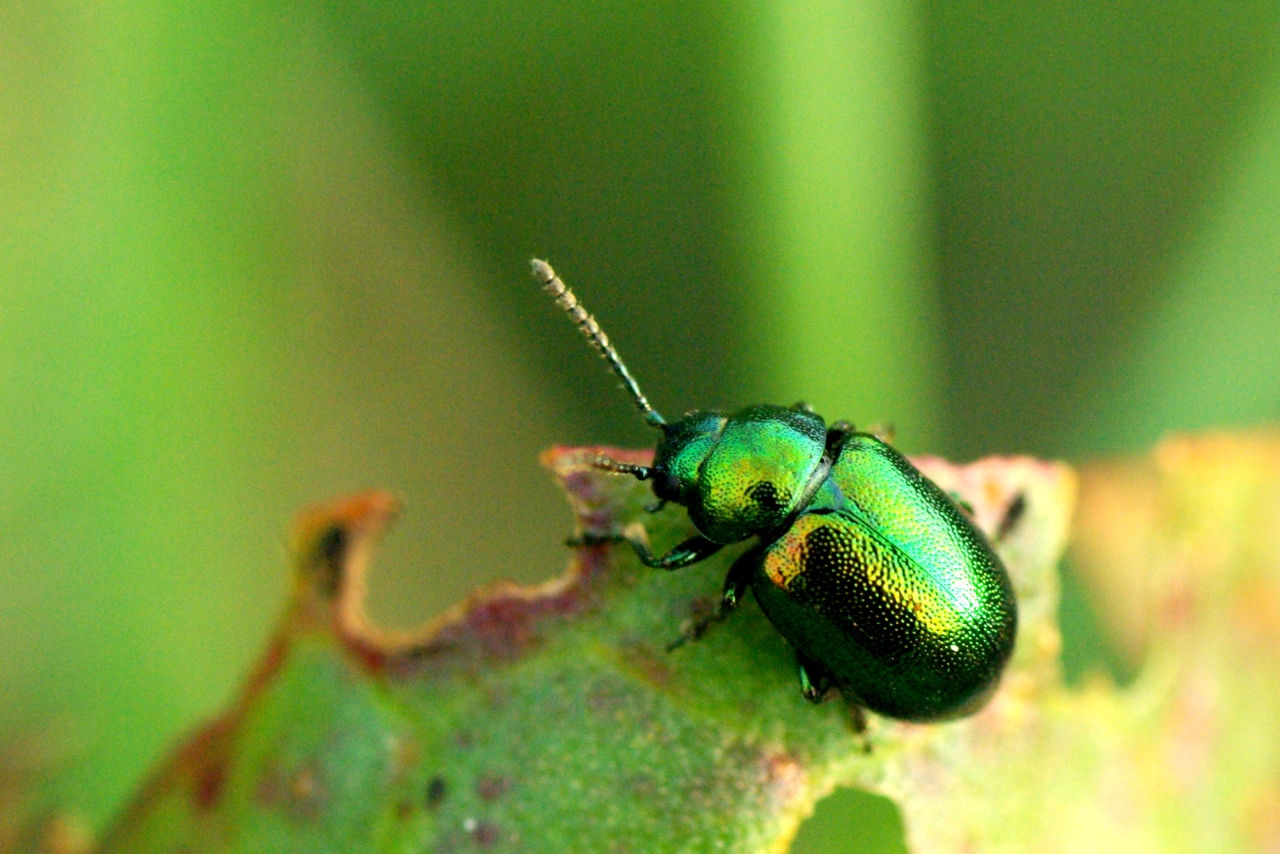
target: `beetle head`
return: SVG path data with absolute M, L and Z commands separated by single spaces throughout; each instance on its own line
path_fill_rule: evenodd
M 699 472 L 704 462 L 718 442 L 728 420 L 725 414 L 713 411 L 692 411 L 677 421 L 663 425 L 663 435 L 657 446 L 652 467 L 653 492 L 660 499 L 686 506 L 697 500 Z
M 714 542 L 729 544 L 775 529 L 794 514 L 823 458 L 826 430 L 821 418 L 810 413 L 776 406 L 752 406 L 729 415 L 713 411 L 693 411 L 678 421 L 664 425 L 653 463 L 642 476 L 651 480 L 657 498 L 684 505 L 699 533 Z

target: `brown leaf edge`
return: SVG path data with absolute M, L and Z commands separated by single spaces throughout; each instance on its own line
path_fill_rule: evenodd
M 502 661 L 518 657 L 535 637 L 541 619 L 568 615 L 590 605 L 597 585 L 607 573 L 607 545 L 580 548 L 565 572 L 536 586 L 500 581 L 475 589 L 463 601 L 416 630 L 392 631 L 371 622 L 364 607 L 374 548 L 399 513 L 401 503 L 387 491 L 370 490 L 304 510 L 294 524 L 292 538 L 294 587 L 283 618 L 270 639 L 265 652 L 226 712 L 188 737 L 153 774 L 119 816 L 100 844 L 108 845 L 113 835 L 143 819 L 158 800 L 176 791 L 185 792 L 198 807 L 209 809 L 217 803 L 225 782 L 235 736 L 247 711 L 286 659 L 292 641 L 307 634 L 329 633 L 370 673 L 419 668 L 438 659 Z M 617 489 L 601 489 L 588 461 L 601 452 L 621 461 L 648 464 L 653 452 L 600 447 L 572 448 L 556 446 L 541 454 L 541 463 L 555 474 L 568 493 L 581 531 L 602 534 L 614 529 L 613 510 L 620 506 Z
M 305 510 L 293 526 L 294 588 L 284 614 L 261 659 L 226 712 L 194 733 L 161 765 L 117 820 L 101 843 L 108 848 L 113 836 L 141 822 L 160 799 L 179 793 L 200 809 L 214 809 L 224 788 L 236 736 L 247 713 L 286 659 L 292 642 L 309 635 L 328 634 L 369 674 L 508 661 L 519 657 L 539 636 L 540 623 L 593 608 L 608 574 L 608 545 L 578 547 L 565 572 L 536 586 L 500 581 L 474 590 L 466 599 L 415 631 L 390 631 L 371 622 L 364 608 L 374 548 L 399 511 L 399 502 L 389 493 L 375 489 Z M 653 452 L 600 447 L 552 447 L 540 458 L 565 490 L 581 533 L 602 535 L 615 531 L 621 520 L 649 497 L 647 486 L 626 478 L 602 478 L 589 462 L 600 453 L 631 463 L 648 464 Z M 983 530 L 993 531 L 1020 485 L 1046 466 L 1056 474 L 1044 478 L 1066 492 L 1066 507 L 1072 502 L 1076 483 L 1068 466 L 1023 458 L 992 458 L 962 467 L 928 456 L 914 461 L 945 489 L 966 495 Z M 1055 625 L 1036 620 L 1047 634 L 1027 650 L 1040 662 L 1055 661 L 1059 645 Z M 812 801 L 833 789 L 839 773 L 810 793 L 806 807 L 793 812 L 794 825 L 812 811 Z M 1056 604 L 1056 585 L 1035 597 L 1050 609 Z M 1057 674 L 1043 665 L 1031 668 L 1036 683 Z M 914 727 L 898 724 L 898 737 L 909 736 Z M 1001 694 L 1021 695 L 1015 686 L 1008 684 Z M 1062 538 L 1053 532 L 1046 541 L 1060 543 Z M 796 828 L 779 841 L 785 845 Z

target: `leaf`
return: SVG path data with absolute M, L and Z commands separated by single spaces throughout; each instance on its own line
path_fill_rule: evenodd
M 890 763 L 880 789 L 894 796 L 902 809 L 909 842 L 915 851 L 1280 851 L 1280 731 L 1274 715 L 1280 696 L 1280 436 L 1267 434 L 1181 437 L 1164 441 L 1149 458 L 1096 464 L 1081 471 L 1080 505 L 1073 535 L 1073 559 L 1108 627 L 1139 669 L 1135 681 L 1121 690 L 1099 674 L 1077 689 L 1064 688 L 1047 653 L 1035 678 L 1025 668 L 1011 673 L 993 706 L 967 724 L 926 734 L 924 749 L 903 748 L 900 761 Z M 1038 635 L 1020 638 L 1019 655 L 1030 656 L 1032 645 L 1048 651 L 1057 641 L 1044 627 Z
M 1280 435 L 1266 434 L 1171 438 L 1146 459 L 1102 463 L 1083 469 L 1073 561 L 1139 676 L 1123 689 L 1097 674 L 1075 689 L 1063 684 L 1058 659 L 1056 560 L 1065 537 L 1077 480 L 1069 468 L 1022 458 L 991 459 L 960 468 L 932 458 L 917 461 L 939 484 L 965 498 L 986 530 L 1008 525 L 1007 509 L 1021 495 L 1025 511 L 1000 541 L 1020 602 L 1020 636 L 1013 661 L 992 701 L 974 717 L 945 725 L 912 725 L 872 718 L 860 734 L 844 701 L 813 707 L 799 698 L 787 645 L 750 603 L 698 642 L 667 652 L 683 621 L 711 606 L 731 555 L 674 574 L 643 569 L 627 551 L 603 545 L 579 548 L 567 574 L 536 589 L 503 584 L 482 591 L 415 637 L 387 633 L 367 624 L 360 606 L 372 542 L 394 511 L 393 499 L 375 492 L 311 512 L 298 527 L 295 595 L 274 644 L 236 706 L 177 752 L 106 837 L 102 851 L 624 851 L 784 851 L 799 821 L 836 785 L 858 785 L 890 796 L 900 807 L 912 851 L 1271 851 L 1280 846 L 1280 734 L 1274 722 L 1280 687 Z M 598 473 L 586 464 L 597 449 L 556 449 L 545 460 L 565 486 L 583 534 L 605 535 L 643 514 L 644 485 Z M 673 507 L 650 520 L 659 547 L 689 532 Z M 608 452 L 641 463 L 645 453 Z
M 1022 639 L 1003 687 L 988 708 L 968 721 L 940 726 L 913 726 L 873 719 L 860 734 L 850 707 L 836 695 L 817 707 L 800 697 L 791 649 L 751 602 L 695 643 L 667 652 L 685 620 L 711 607 L 732 555 L 671 574 L 643 568 L 627 550 L 603 544 L 577 548 L 567 574 L 534 589 L 505 583 L 483 590 L 415 636 L 389 633 L 368 624 L 361 606 L 371 547 L 396 506 L 384 493 L 367 493 L 307 514 L 297 527 L 295 593 L 276 639 L 234 708 L 181 748 L 107 834 L 102 851 L 658 851 L 691 850 L 783 851 L 816 800 L 840 784 L 861 784 L 909 795 L 913 782 L 947 775 L 946 756 L 983 749 L 1026 726 L 1036 697 L 1057 679 L 1054 566 L 1065 537 L 1074 479 L 1067 467 L 1024 459 L 993 459 L 960 469 L 934 459 L 920 462 L 943 486 L 964 494 L 984 526 L 996 525 L 1016 494 L 1024 496 L 1027 511 L 1004 545 L 1021 603 Z M 592 450 L 555 449 L 544 460 L 567 490 L 581 533 L 602 536 L 643 515 L 647 486 L 589 468 Z M 683 511 L 672 506 L 649 521 L 657 547 L 689 533 Z M 608 451 L 619 458 L 644 462 L 648 453 Z

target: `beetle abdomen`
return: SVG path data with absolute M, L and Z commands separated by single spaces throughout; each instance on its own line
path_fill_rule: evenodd
M 932 562 L 924 563 L 850 507 L 838 513 L 807 513 L 765 551 L 752 587 L 766 616 L 799 651 L 828 669 L 833 678 L 873 712 L 914 721 L 936 720 L 970 712 L 994 688 L 1014 643 L 1016 613 L 1009 581 L 995 555 L 978 539 L 974 548 L 965 548 L 967 538 L 949 538 L 926 549 Z
M 831 480 L 838 486 L 846 504 L 871 527 L 926 567 L 940 569 L 957 560 L 967 564 L 1000 564 L 983 536 L 947 495 L 900 453 L 879 439 L 866 434 L 856 434 L 849 439 L 831 472 Z M 1005 575 L 1001 566 L 998 574 Z

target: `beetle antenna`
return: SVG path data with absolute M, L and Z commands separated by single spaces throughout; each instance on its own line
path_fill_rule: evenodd
M 619 474 L 630 475 L 641 481 L 649 479 L 654 474 L 651 467 L 621 462 L 601 455 L 596 455 L 591 461 L 591 465 L 595 468 Z
M 620 378 L 646 422 L 652 426 L 661 427 L 666 423 L 660 414 L 652 407 L 605 334 L 592 315 L 585 310 L 574 294 L 563 282 L 546 261 L 535 259 L 531 261 L 533 274 L 543 287 L 569 315 L 571 319 L 592 345 L 606 360 L 615 374 Z

